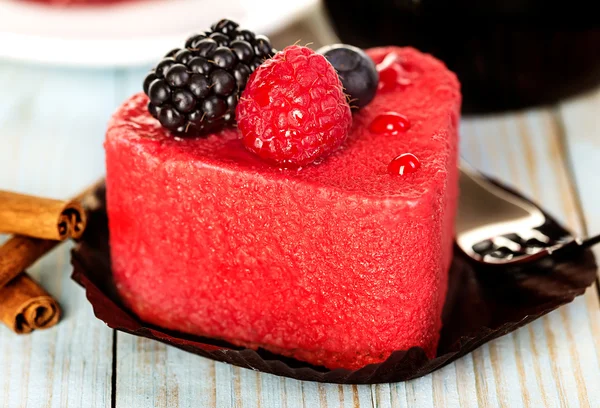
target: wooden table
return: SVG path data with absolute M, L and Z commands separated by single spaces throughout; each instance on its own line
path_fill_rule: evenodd
M 70 280 L 69 245 L 62 245 L 28 271 L 61 302 L 66 316 L 56 328 L 21 337 L 0 326 L 0 407 L 68 407 L 79 408 L 116 407 L 128 408 L 147 407 L 409 407 L 600 407 L 600 307 L 597 287 L 591 287 L 583 297 L 519 330 L 490 343 L 431 375 L 405 383 L 357 386 L 320 384 L 277 377 L 210 361 L 155 342 L 115 332 L 96 320 L 81 288 Z M 129 95 L 139 90 L 146 69 L 100 71 L 51 68 L 0 62 L 0 188 L 60 198 L 71 196 L 104 173 L 102 145 L 106 123 L 113 110 Z M 463 119 L 461 126 L 461 153 L 470 163 L 527 193 L 578 233 L 600 233 L 600 90 L 556 106 L 503 115 Z M 319 13 L 314 14 L 277 36 L 276 45 L 313 41 L 316 46 L 333 40 Z

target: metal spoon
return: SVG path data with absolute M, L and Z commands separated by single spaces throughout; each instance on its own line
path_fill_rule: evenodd
M 455 223 L 457 244 L 468 256 L 477 261 L 487 263 L 505 265 L 534 261 L 560 251 L 564 251 L 578 246 L 582 248 L 588 247 L 600 242 L 600 235 L 585 239 L 566 234 L 562 230 L 558 231 L 547 222 L 547 218 L 539 208 L 527 201 L 495 185 L 463 161 L 460 170 L 460 192 L 458 209 Z

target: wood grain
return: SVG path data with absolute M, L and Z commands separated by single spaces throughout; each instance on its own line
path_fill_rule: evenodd
M 600 380 L 600 368 L 595 357 L 599 351 L 595 336 L 595 322 L 600 319 L 599 307 L 595 289 L 590 289 L 585 296 L 518 331 L 481 348 L 482 353 L 472 353 L 476 366 L 485 367 L 485 349 L 490 350 L 491 367 L 501 367 L 482 377 L 486 380 L 492 380 L 496 389 L 503 381 L 508 383 L 507 395 L 512 396 L 511 401 L 499 401 L 501 406 L 592 406 L 600 397 L 597 385 Z M 508 182 L 541 203 L 553 214 L 577 231 L 581 231 L 582 226 L 561 145 L 561 128 L 557 118 L 550 110 L 535 110 L 515 115 L 464 121 L 462 153 L 475 166 Z M 494 347 L 499 349 L 493 359 Z
M 587 228 L 586 233 L 594 235 L 600 233 L 600 191 L 597 180 L 600 167 L 600 88 L 582 97 L 567 102 L 561 106 L 558 112 L 565 135 L 563 140 L 568 156 L 568 162 L 572 170 L 574 187 L 579 195 L 579 205 L 586 223 Z
M 29 66 L 2 62 L 0 66 L 0 85 L 3 95 L 11 95 L 0 101 L 0 189 L 57 198 L 69 197 L 103 174 L 102 140 L 107 117 L 116 105 L 114 94 L 114 77 L 113 73 L 72 71 Z M 70 280 L 69 243 L 56 249 L 29 269 L 30 275 L 59 300 L 65 314 L 63 321 L 50 330 L 37 332 L 26 336 L 17 336 L 4 327 L 0 327 L 0 407 L 12 408 L 25 407 L 110 407 L 112 364 L 112 331 L 94 318 L 90 306 L 80 288 Z
M 569 101 L 562 105 L 558 111 L 563 130 L 563 144 L 567 152 L 568 162 L 572 171 L 572 182 L 579 198 L 578 207 L 582 214 L 585 221 L 586 227 L 583 231 L 586 235 L 593 235 L 600 234 L 600 191 L 597 180 L 600 169 L 600 88 L 582 97 Z M 600 319 L 590 318 L 596 344 L 596 350 L 600 350 Z M 588 297 L 589 307 L 593 308 L 596 303 L 593 298 Z M 596 246 L 595 251 L 596 257 L 600 260 L 600 247 Z M 600 352 L 594 357 L 600 362 Z

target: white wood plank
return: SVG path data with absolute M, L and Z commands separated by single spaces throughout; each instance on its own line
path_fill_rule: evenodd
M 0 64 L 0 85 L 3 97 L 0 102 L 0 188 L 59 198 L 69 197 L 103 173 L 103 155 L 101 147 L 104 125 L 115 102 L 113 77 L 110 73 L 61 70 L 6 63 Z M 70 280 L 69 245 L 62 245 L 28 270 L 50 293 L 57 297 L 64 311 L 64 318 L 55 328 L 25 336 L 18 336 L 0 326 L 0 407 L 110 407 L 112 364 L 112 331 L 95 318 L 82 290 Z
M 597 385 L 600 381 L 600 370 L 597 357 L 599 349 L 594 337 L 596 323 L 600 318 L 600 314 L 595 289 L 590 289 L 585 296 L 518 331 L 488 344 L 472 354 L 477 382 L 479 404 L 493 406 L 593 406 L 600 398 Z M 475 166 L 513 185 L 541 203 L 556 216 L 577 231 L 582 228 L 560 143 L 560 128 L 555 118 L 549 111 L 535 110 L 520 114 L 465 121 L 462 131 L 462 154 Z
M 588 234 L 600 234 L 600 217 L 598 209 L 600 208 L 600 192 L 598 188 L 597 177 L 600 170 L 600 89 L 576 99 L 569 101 L 561 106 L 560 111 L 562 121 L 566 135 L 565 141 L 569 157 L 569 161 L 574 173 L 574 179 L 580 199 L 582 209 L 587 226 Z
M 559 110 L 565 135 L 564 142 L 568 154 L 570 166 L 573 172 L 573 180 L 580 199 L 579 204 L 586 223 L 585 233 L 592 235 L 600 234 L 600 191 L 598 187 L 597 177 L 600 170 L 600 88 L 585 95 L 564 103 Z M 596 345 L 596 350 L 600 350 L 600 319 L 592 319 L 592 328 Z M 600 261 L 600 246 L 593 248 L 596 256 Z M 591 308 L 598 303 L 589 297 L 588 300 Z M 600 386 L 593 390 L 587 390 L 598 396 Z M 594 356 L 589 356 L 600 361 L 600 352 Z

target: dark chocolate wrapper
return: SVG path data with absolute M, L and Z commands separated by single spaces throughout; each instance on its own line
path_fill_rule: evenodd
M 113 284 L 108 239 L 108 223 L 104 202 L 104 187 L 100 187 L 95 193 L 99 207 L 89 212 L 88 226 L 81 240 L 72 251 L 73 279 L 85 288 L 87 297 L 93 307 L 95 315 L 110 327 L 128 333 L 157 340 L 204 357 L 259 371 L 302 380 L 350 384 L 395 382 L 413 379 L 430 373 L 472 351 L 488 341 L 506 334 L 571 301 L 595 281 L 596 265 L 592 252 L 586 249 L 570 253 L 562 259 L 550 258 L 525 268 L 510 268 L 475 264 L 456 248 L 450 272 L 450 283 L 443 316 L 443 327 L 436 358 L 428 359 L 423 350 L 417 347 L 396 351 L 385 362 L 369 365 L 354 371 L 341 369 L 331 370 L 265 351 L 241 348 L 222 341 L 179 333 L 152 326 L 141 321 L 121 304 Z M 559 224 L 549 219 L 557 230 L 566 232 Z

